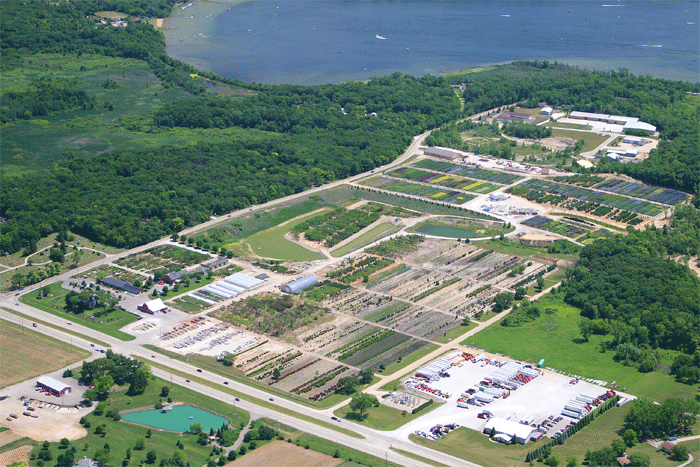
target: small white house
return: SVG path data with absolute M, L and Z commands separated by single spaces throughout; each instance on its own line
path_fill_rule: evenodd
M 540 110 L 540 114 L 545 115 L 551 115 L 553 112 L 553 108 L 551 107 L 545 107 Z
M 625 136 L 623 140 L 623 143 L 631 144 L 635 145 L 640 146 L 644 144 L 644 140 L 640 137 L 636 136 Z

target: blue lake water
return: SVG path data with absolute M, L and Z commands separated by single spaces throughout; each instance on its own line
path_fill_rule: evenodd
M 227 77 L 262 83 L 316 84 L 366 78 L 398 71 L 415 75 L 435 74 L 516 60 L 556 60 L 592 69 L 612 70 L 625 67 L 633 73 L 696 82 L 700 81 L 700 1 L 602 0 L 310 0 L 221 0 L 217 2 L 200 1 L 185 10 L 177 8 L 165 22 L 167 52 L 173 57 Z

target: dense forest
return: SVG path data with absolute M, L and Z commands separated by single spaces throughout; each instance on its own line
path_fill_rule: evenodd
M 78 0 L 54 3 L 40 0 L 1 3 L 4 30 L 0 40 L 3 73 L 21 67 L 24 59 L 36 53 L 59 53 L 75 61 L 87 53 L 144 61 L 164 87 L 186 90 L 188 98 L 163 103 L 151 116 L 133 119 L 129 131 L 140 133 L 182 128 L 198 130 L 234 129 L 239 132 L 222 142 L 138 149 L 116 148 L 85 159 L 72 158 L 69 152 L 48 171 L 31 171 L 2 179 L 0 215 L 8 220 L 0 225 L 0 251 L 33 253 L 39 239 L 63 227 L 113 246 L 133 247 L 196 224 L 215 215 L 301 191 L 324 182 L 353 175 L 391 161 L 401 153 L 415 135 L 470 114 L 519 101 L 535 106 L 541 100 L 575 109 L 637 116 L 658 126 L 665 140 L 646 162 L 635 166 L 613 167 L 659 184 L 691 191 L 697 186 L 700 167 L 697 145 L 697 97 L 686 94 L 700 90 L 698 85 L 629 75 L 625 70 L 610 73 L 590 72 L 547 62 L 523 62 L 450 79 L 467 83 L 462 111 L 457 95 L 444 78 L 428 76 L 420 78 L 395 74 L 362 82 L 310 87 L 291 85 L 266 86 L 214 76 L 166 56 L 163 35 L 142 19 L 149 16 L 164 16 L 171 8 L 172 0 Z M 57 80 L 48 76 L 2 94 L 3 132 L 11 131 L 14 121 L 49 115 L 56 117 L 83 109 L 87 112 L 99 103 L 79 90 L 77 80 Z M 205 79 L 192 79 L 190 74 L 249 91 L 248 96 L 218 97 L 206 90 Z M 134 15 L 125 29 L 100 23 L 94 12 L 112 9 Z M 464 123 L 435 138 L 435 142 L 452 139 L 469 124 Z M 509 146 L 494 143 L 494 147 L 479 148 L 480 152 L 509 150 Z M 475 132 L 492 132 L 492 127 L 479 125 Z
M 688 353 L 694 352 L 700 345 L 700 281 L 687 267 L 665 258 L 678 255 L 697 254 L 700 223 L 697 210 L 688 205 L 677 211 L 674 228 L 652 228 L 642 231 L 631 230 L 626 237 L 617 236 L 599 240 L 581 249 L 579 262 L 562 286 L 566 302 L 580 308 L 582 316 L 581 329 L 584 338 L 593 333 L 611 335 L 610 347 L 617 351 L 617 359 L 637 366 L 642 371 L 649 371 L 656 367 L 655 356 L 652 350 L 657 348 L 678 350 Z

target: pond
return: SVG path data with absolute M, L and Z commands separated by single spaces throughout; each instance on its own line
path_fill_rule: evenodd
M 208 432 L 212 428 L 215 430 L 219 429 L 224 423 L 228 423 L 228 420 L 222 417 L 192 406 L 184 405 L 174 406 L 172 410 L 165 412 L 161 410 L 150 410 L 128 413 L 122 415 L 122 419 L 131 422 L 160 429 L 184 432 L 189 430 L 191 424 L 198 423 L 202 426 L 204 431 Z
M 437 224 L 427 223 L 412 229 L 416 232 L 430 235 L 453 238 L 473 238 L 478 237 L 478 234 L 470 230 L 442 224 Z

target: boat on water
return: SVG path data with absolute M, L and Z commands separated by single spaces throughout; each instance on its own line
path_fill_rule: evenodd
M 191 420 L 195 417 L 191 416 L 189 417 L 187 418 Z
M 502 17 L 510 17 L 510 15 L 499 15 Z
M 375 38 L 378 39 L 382 40 L 386 40 L 387 38 L 380 35 L 376 35 Z

